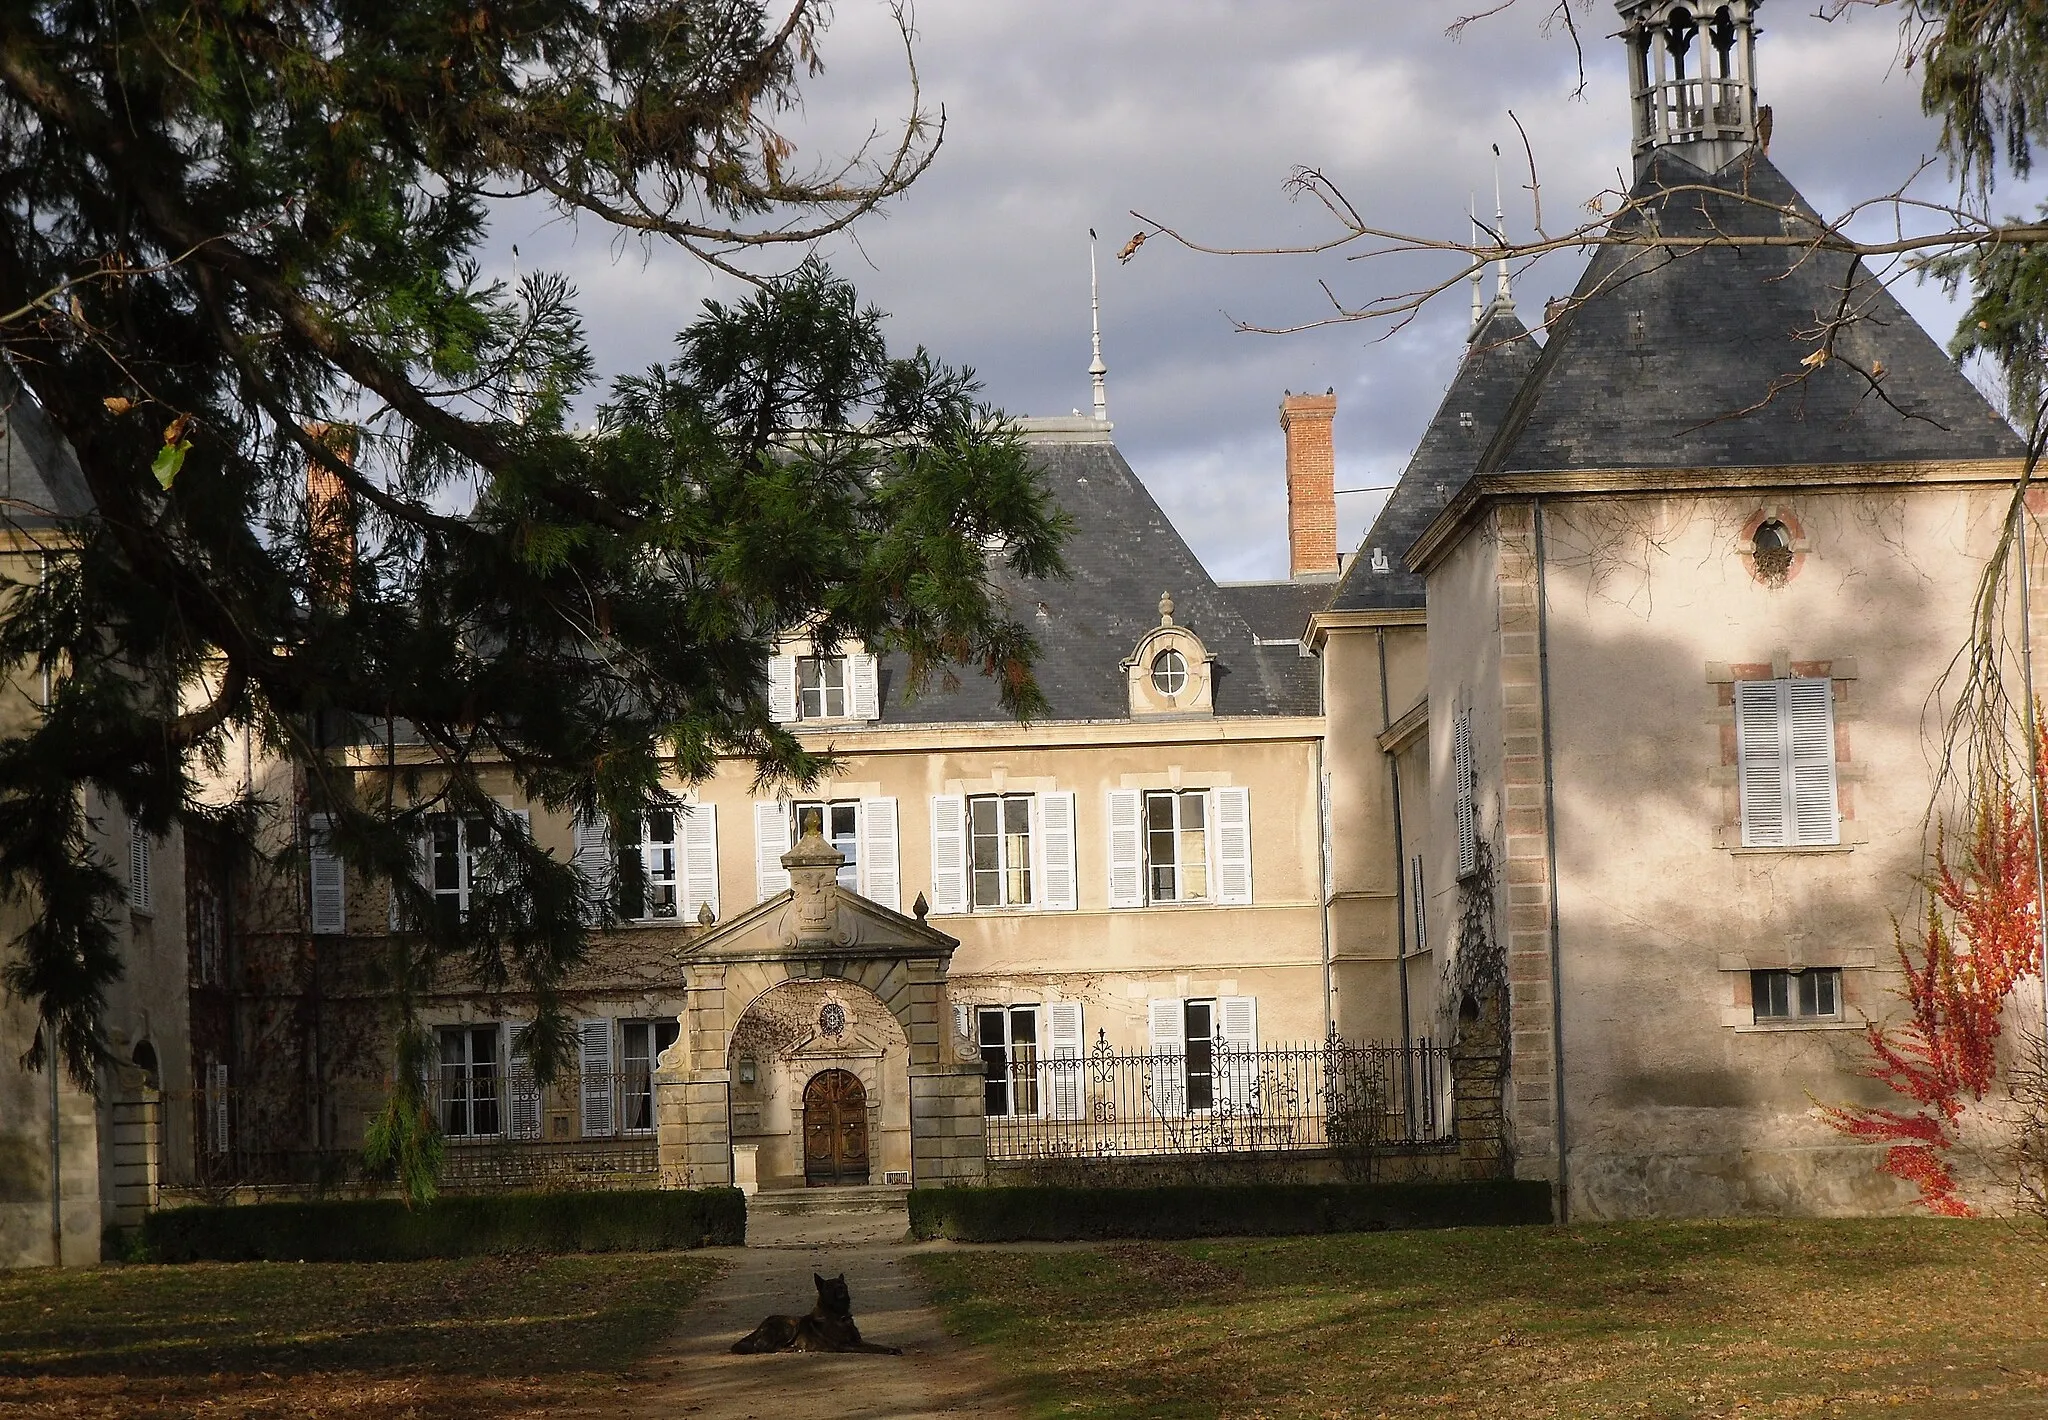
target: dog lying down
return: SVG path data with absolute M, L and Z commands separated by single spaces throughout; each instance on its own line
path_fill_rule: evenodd
M 864 1341 L 853 1319 L 849 1293 L 844 1274 L 830 1280 L 813 1273 L 819 1300 L 811 1313 L 802 1316 L 770 1315 L 751 1333 L 730 1348 L 735 1354 L 759 1354 L 783 1351 L 848 1352 L 900 1355 L 902 1349 Z

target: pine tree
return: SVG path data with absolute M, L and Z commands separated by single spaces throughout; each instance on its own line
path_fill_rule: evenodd
M 118 885 L 87 848 L 86 791 L 103 792 L 150 832 L 201 819 L 246 832 L 252 808 L 210 809 L 196 795 L 203 768 L 240 732 L 301 774 L 350 865 L 392 882 L 414 930 L 394 936 L 393 980 L 402 998 L 454 961 L 485 987 L 533 992 L 539 1017 L 528 1048 L 543 1079 L 568 1053 L 558 989 L 586 948 L 590 885 L 517 832 L 479 779 L 480 758 L 504 763 L 527 797 L 551 810 L 620 817 L 728 755 L 802 782 L 823 766 L 768 716 L 761 669 L 780 635 L 809 622 L 826 647 L 846 637 L 906 654 L 913 685 L 960 662 L 994 676 L 1015 713 L 1037 709 L 1030 637 L 989 589 L 990 556 L 1034 577 L 1058 573 L 1061 519 L 968 372 L 886 348 L 879 314 L 815 262 L 764 280 L 744 300 L 706 305 L 669 365 L 611 383 L 592 430 L 571 427 L 571 409 L 597 379 L 568 284 L 542 273 L 510 286 L 482 274 L 478 255 L 495 211 L 533 200 L 618 232 L 677 242 L 706 262 L 742 275 L 748 249 L 796 252 L 906 188 L 936 152 L 939 127 L 916 109 L 879 161 L 806 177 L 774 122 L 818 63 L 820 0 L 539 0 L 203 0 L 178 7 L 47 0 L 0 14 L 0 307 L 7 368 L 75 451 L 95 505 L 40 582 L 12 588 L 0 613 L 0 664 L 52 672 L 48 711 L 0 749 L 0 888 L 32 918 L 5 967 L 6 987 L 52 1021 L 69 1072 L 91 1079 L 106 989 L 123 965 L 107 913 Z M 428 812 L 492 822 L 486 879 L 465 922 L 439 919 L 412 874 Z M 402 738 L 422 765 L 386 793 L 361 794 L 340 766 L 351 747 Z

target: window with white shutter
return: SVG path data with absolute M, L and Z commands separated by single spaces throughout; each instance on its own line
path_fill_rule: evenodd
M 683 809 L 683 859 L 684 917 L 691 922 L 697 921 L 702 907 L 709 906 L 714 920 L 722 916 L 718 885 L 718 853 L 716 805 L 694 802 Z
M 778 723 L 790 723 L 798 718 L 796 683 L 796 658 L 788 655 L 777 655 L 770 658 L 768 669 L 768 704 L 771 718 Z
M 572 821 L 572 862 L 584 882 L 586 921 L 596 921 L 600 913 L 600 905 L 614 901 L 616 882 L 610 827 L 602 816 L 590 818 L 578 813 Z
M 152 843 L 149 834 L 139 823 L 131 821 L 129 839 L 129 903 L 136 912 L 149 912 L 152 908 Z
M 1213 850 L 1215 855 L 1214 898 L 1217 903 L 1227 905 L 1247 905 L 1252 902 L 1251 839 L 1248 787 L 1226 787 L 1213 790 L 1214 816 Z
M 1823 846 L 1839 843 L 1839 831 L 1831 682 L 1820 677 L 1738 681 L 1734 685 L 1738 782 L 1742 845 L 1756 847 Z
M 931 912 L 937 916 L 965 913 L 968 901 L 967 846 L 964 798 L 958 795 L 936 795 L 931 798 L 932 874 Z
M 1185 1001 L 1179 998 L 1154 998 L 1148 1002 L 1148 1104 L 1154 1113 L 1169 1117 L 1185 1114 L 1187 1109 Z
M 230 1120 L 229 1067 L 224 1063 L 209 1061 L 206 1072 L 207 1088 L 206 1113 L 207 1123 L 207 1153 L 214 1155 L 224 1155 L 229 1151 L 231 1140 Z
M 757 800 L 754 807 L 757 855 L 756 868 L 758 900 L 764 902 L 790 888 L 790 878 L 780 859 L 790 851 L 791 816 L 787 802 L 779 800 Z
M 608 1019 L 588 1019 L 580 1022 L 578 1028 L 581 1135 L 586 1138 L 609 1136 L 616 1132 L 612 1039 L 612 1022 Z
M 312 815 L 309 821 L 308 844 L 311 931 L 318 934 L 338 934 L 346 931 L 345 864 L 331 844 L 332 820 L 330 815 Z
M 1142 820 L 1142 795 L 1139 790 L 1110 790 L 1107 795 L 1109 904 L 1112 908 L 1141 906 L 1145 904 Z
M 1044 1092 L 1047 1113 L 1055 1119 L 1074 1120 L 1082 1119 L 1086 1090 L 1085 1034 L 1082 1003 L 1075 1001 L 1056 1001 L 1047 1004 L 1048 1046 L 1047 1078 Z
M 864 896 L 894 911 L 901 911 L 899 825 L 896 799 L 890 797 L 876 797 L 859 801 L 859 863 L 861 882 L 859 890 Z
M 854 718 L 871 721 L 879 718 L 879 666 L 877 657 L 866 653 L 852 653 L 847 658 L 851 686 L 852 714 Z
M 1036 795 L 1036 831 L 1034 835 L 1039 893 L 1038 906 L 1051 911 L 1072 911 L 1078 908 L 1076 861 L 1075 796 L 1072 792 L 1051 791 Z
M 524 1037 L 532 1022 L 517 1020 L 506 1024 L 507 1094 L 508 1133 L 514 1140 L 538 1140 L 541 1136 L 541 1105 L 540 1092 L 532 1072 L 528 1046 Z
M 1476 804 L 1476 767 L 1469 709 L 1456 711 L 1453 720 L 1453 766 L 1454 812 L 1458 844 L 1459 876 L 1475 872 L 1478 866 Z
M 1223 1046 L 1213 1064 L 1215 1101 L 1219 1108 L 1248 1109 L 1254 1105 L 1258 1073 L 1256 1052 L 1258 1045 L 1257 998 L 1246 996 L 1219 997 L 1215 1004 L 1215 1037 Z

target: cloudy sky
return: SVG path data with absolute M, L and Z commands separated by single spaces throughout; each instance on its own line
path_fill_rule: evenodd
M 1450 39 L 1445 28 L 1476 0 L 919 0 L 915 51 L 927 104 L 945 108 L 945 142 L 934 168 L 904 196 L 825 254 L 891 317 L 891 338 L 977 369 L 992 400 L 1013 414 L 1059 414 L 1088 405 L 1088 228 L 1101 232 L 1102 304 L 1111 414 L 1123 452 L 1217 577 L 1285 576 L 1284 491 L 1276 407 L 1284 389 L 1338 392 L 1339 488 L 1391 482 L 1439 399 L 1461 352 L 1470 298 L 1451 292 L 1399 332 L 1351 323 L 1281 337 L 1234 332 L 1232 318 L 1279 326 L 1326 312 L 1318 280 L 1355 302 L 1439 276 L 1443 268 L 1317 258 L 1206 257 L 1151 243 L 1126 267 L 1113 254 L 1137 227 L 1132 210 L 1219 245 L 1289 245 L 1333 234 L 1321 209 L 1288 201 L 1283 183 L 1297 164 L 1326 171 L 1373 224 L 1446 237 L 1460 233 L 1470 192 L 1490 208 L 1495 143 L 1502 148 L 1510 230 L 1531 226 L 1527 165 L 1509 110 L 1526 126 L 1540 170 L 1547 228 L 1558 229 L 1590 195 L 1627 184 L 1628 106 L 1610 0 L 1592 0 L 1583 98 L 1570 41 L 1540 24 L 1548 0 L 1526 0 Z M 1828 24 L 1792 0 L 1765 5 L 1758 62 L 1760 97 L 1776 109 L 1772 158 L 1825 214 L 1905 181 L 1935 148 L 1937 128 L 1918 113 L 1918 75 L 1899 68 L 1896 23 L 1884 13 Z M 550 221 L 498 233 L 526 266 L 564 270 L 578 286 L 601 369 L 613 374 L 659 360 L 715 282 L 680 254 L 617 247 L 601 232 Z M 841 0 L 822 46 L 827 72 L 805 84 L 805 107 L 789 126 L 802 155 L 821 159 L 902 111 L 908 99 L 901 45 L 881 0 Z M 1584 258 L 1567 252 L 1517 277 L 1516 296 L 1526 312 L 1573 285 Z M 1953 319 L 1938 292 L 1904 282 L 1898 293 L 1945 340 Z M 1383 494 L 1340 497 L 1340 541 L 1354 546 Z M 1944 190 L 1940 165 L 1922 180 L 1931 196 Z

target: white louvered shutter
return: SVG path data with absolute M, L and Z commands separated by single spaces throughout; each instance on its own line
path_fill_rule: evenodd
M 1251 824 L 1249 810 L 1249 789 L 1244 787 L 1225 787 L 1212 791 L 1213 818 L 1216 828 L 1213 838 L 1215 857 L 1214 889 L 1216 903 L 1223 905 L 1249 905 L 1253 900 L 1251 853 Z
M 1141 813 L 1142 796 L 1139 790 L 1109 790 L 1107 797 L 1108 832 L 1108 869 L 1109 905 L 1113 908 L 1139 907 L 1144 904 L 1143 846 Z
M 1832 708 L 1831 681 L 1821 678 L 1796 678 L 1785 682 L 1788 763 L 1787 780 L 1791 788 L 1793 841 L 1801 846 L 1831 845 L 1840 841 Z
M 129 849 L 129 900 L 132 907 L 139 911 L 148 911 L 152 908 L 151 857 L 151 841 L 147 832 L 139 824 L 131 822 Z
M 795 660 L 793 656 L 779 654 L 770 658 L 768 669 L 768 703 L 771 718 L 779 723 L 789 723 L 798 719 Z
M 720 918 L 718 842 L 715 805 L 696 803 L 685 806 L 682 812 L 682 863 L 684 898 L 682 914 L 685 921 L 695 924 L 701 906 L 709 905 L 714 919 Z
M 586 920 L 593 921 L 597 919 L 597 903 L 615 904 L 615 864 L 609 823 L 601 818 L 591 819 L 578 814 L 572 822 L 572 863 L 584 880 L 590 901 L 586 909 Z
M 506 1025 L 506 1036 L 508 1069 L 506 1078 L 508 1134 L 514 1140 L 535 1140 L 541 1137 L 540 1093 L 533 1076 L 528 1048 L 521 1035 L 530 1027 L 531 1022 L 515 1020 Z
M 1788 814 L 1786 772 L 1787 747 L 1780 681 L 1753 680 L 1734 683 L 1741 835 L 1743 846 L 1781 846 L 1787 843 Z
M 1460 876 L 1477 870 L 1477 835 L 1475 789 L 1476 768 L 1469 710 L 1460 710 L 1453 716 L 1453 758 L 1454 810 L 1458 844 Z
M 852 713 L 855 718 L 872 721 L 880 717 L 878 660 L 874 655 L 862 652 L 848 652 L 847 665 L 850 684 Z
M 209 1090 L 211 1097 L 208 1103 L 209 1139 L 209 1153 L 224 1154 L 229 1150 L 231 1133 L 230 1125 L 229 1069 L 225 1063 L 211 1063 L 208 1069 Z
M 1225 1047 L 1214 1064 L 1218 1104 L 1237 1109 L 1251 1109 L 1256 1102 L 1253 1088 L 1257 1079 L 1256 1051 L 1258 1042 L 1256 997 L 1228 996 L 1217 1000 L 1217 1036 Z
M 1038 905 L 1048 911 L 1072 911 L 1078 909 L 1076 861 L 1075 798 L 1073 792 L 1047 792 L 1036 795 L 1035 806 L 1037 820 L 1032 840 L 1037 862 Z
M 582 1136 L 586 1138 L 608 1136 L 616 1132 L 613 1085 L 612 1024 L 609 1019 L 590 1019 L 579 1022 L 579 1074 Z
M 779 800 L 760 800 L 755 802 L 754 811 L 757 859 L 757 896 L 762 903 L 790 888 L 789 872 L 782 866 L 781 859 L 790 850 L 791 816 L 787 804 Z
M 1049 1062 L 1046 1068 L 1048 1077 L 1041 1095 L 1047 1102 L 1047 1112 L 1055 1119 L 1074 1120 L 1082 1119 L 1085 1094 L 1085 1035 L 1082 1003 L 1074 1001 L 1055 1001 L 1047 1005 Z
M 859 867 L 862 895 L 894 911 L 901 912 L 900 867 L 900 842 L 897 802 L 892 796 L 862 799 L 858 805 Z
M 958 795 L 936 795 L 931 798 L 932 850 L 932 883 L 931 910 L 934 915 L 961 914 L 968 909 L 967 883 L 968 872 L 964 798 Z
M 1163 1116 L 1178 1116 L 1186 1113 L 1185 1024 L 1185 1006 L 1181 998 L 1154 998 L 1148 1002 L 1148 1053 L 1152 1058 L 1148 1067 L 1151 1109 Z
M 311 929 L 314 933 L 334 934 L 346 932 L 345 887 L 345 870 L 343 861 L 331 846 L 331 815 L 313 815 L 309 822 L 309 892 Z

